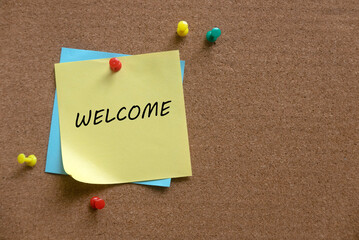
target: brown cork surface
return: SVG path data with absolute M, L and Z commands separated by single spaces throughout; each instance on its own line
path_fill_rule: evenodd
M 105 1 L 101 0 L 69 1 L 14 1 L 0 0 L 0 145 L 1 167 L 0 239 L 359 239 L 359 51 L 359 1 L 220 1 Z M 184 88 L 193 174 L 191 178 L 173 180 L 169 189 L 131 184 L 102 186 L 79 183 L 67 176 L 51 175 L 44 172 L 55 86 L 53 64 L 59 61 L 61 47 L 133 54 L 179 49 L 181 58 L 186 61 Z M 37 155 L 38 163 L 32 170 L 17 163 L 16 156 L 21 153 Z M 206 32 L 216 26 L 220 27 L 223 33 L 214 46 L 205 41 Z M 179 20 L 186 20 L 190 27 L 189 35 L 183 39 L 176 37 L 176 27 Z M 89 208 L 90 198 L 97 195 L 103 198 L 107 205 L 103 210 L 94 211 Z

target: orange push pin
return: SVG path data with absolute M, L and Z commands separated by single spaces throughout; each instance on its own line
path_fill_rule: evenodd
M 103 209 L 105 207 L 105 203 L 104 200 L 96 196 L 94 197 L 92 197 L 90 201 L 90 204 L 92 208 L 97 209 Z
M 109 62 L 111 70 L 115 72 L 119 71 L 120 69 L 121 71 L 122 65 L 122 64 L 119 59 L 118 59 L 114 57 L 115 58 L 111 58 Z
M 36 165 L 37 159 L 35 155 L 30 155 L 26 158 L 24 154 L 19 154 L 17 158 L 19 163 L 22 164 L 25 162 L 26 164 L 27 165 L 32 167 Z

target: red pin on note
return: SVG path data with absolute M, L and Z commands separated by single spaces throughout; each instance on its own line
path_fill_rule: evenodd
M 111 70 L 115 72 L 119 71 L 121 69 L 122 65 L 119 59 L 115 58 L 111 58 L 109 62 Z

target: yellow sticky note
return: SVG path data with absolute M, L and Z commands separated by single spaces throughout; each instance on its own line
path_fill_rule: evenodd
M 63 166 L 66 172 L 78 181 L 97 184 L 109 184 L 191 176 L 191 168 L 183 91 L 181 80 L 180 60 L 178 51 L 170 51 L 149 54 L 121 57 L 122 69 L 118 72 L 111 72 L 109 65 L 109 59 L 105 59 L 55 64 L 55 70 L 58 99 Z

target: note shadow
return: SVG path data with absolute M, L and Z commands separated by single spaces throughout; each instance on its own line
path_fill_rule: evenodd
M 70 176 L 60 176 L 58 179 L 58 183 L 61 193 L 60 197 L 62 201 L 68 201 L 70 202 L 77 199 L 82 198 L 85 196 L 94 196 L 98 195 L 103 191 L 107 189 L 111 188 L 115 186 L 114 184 L 108 184 L 104 185 L 100 184 L 90 184 L 84 183 L 77 181 Z
M 172 178 L 172 183 L 182 183 L 180 182 L 184 183 L 190 181 L 191 178 L 189 177 L 182 177 L 180 178 Z
M 157 186 L 149 185 L 135 184 L 138 185 L 141 187 L 148 189 L 152 192 L 156 194 L 163 194 L 169 191 L 169 187 L 165 187 Z

